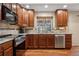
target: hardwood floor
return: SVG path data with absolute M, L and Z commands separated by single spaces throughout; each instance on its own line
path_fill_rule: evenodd
M 21 50 L 17 50 L 16 53 L 17 56 L 79 56 L 79 46 L 74 46 L 76 47 L 72 47 L 72 49 L 33 49 Z

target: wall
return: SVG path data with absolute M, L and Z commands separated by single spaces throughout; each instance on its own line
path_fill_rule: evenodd
M 79 15 L 79 12 L 69 12 L 69 18 L 67 30 L 71 33 L 72 33 L 72 45 L 75 46 L 79 45 L 79 16 L 76 15 Z M 55 30 L 55 14 L 51 12 L 40 12 L 35 14 L 37 15 L 35 16 L 48 16 L 46 15 L 51 16 L 53 15 L 53 27 Z M 34 19 L 36 20 L 38 19 Z M 36 25 L 36 21 L 35 22 Z
M 1 22 L 0 23 L 0 35 L 9 34 L 18 34 L 18 28 L 20 28 L 16 25 L 11 25 L 7 23 Z
M 79 45 L 79 16 L 76 15 L 79 15 L 79 12 L 72 12 L 70 13 L 69 14 L 69 24 L 68 22 L 69 32 L 73 33 L 72 34 L 72 45 L 74 46 Z

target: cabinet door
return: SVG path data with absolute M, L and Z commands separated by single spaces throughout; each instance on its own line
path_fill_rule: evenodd
M 28 26 L 29 23 L 27 22 L 29 21 L 28 18 L 28 14 L 27 10 L 22 8 L 21 6 L 17 4 L 17 11 L 16 12 L 18 16 L 18 25 L 21 26 Z
M 60 27 L 62 26 L 62 11 L 60 10 L 59 12 L 58 10 L 56 16 L 57 20 L 57 26 Z
M 68 22 L 68 11 L 63 11 L 63 26 L 67 26 Z
M 22 13 L 23 11 L 20 5 L 17 5 L 17 9 L 18 21 L 18 25 L 21 26 L 23 25 L 23 14 Z
M 3 56 L 3 52 L 0 52 L 0 56 Z
M 46 36 L 45 34 L 39 34 L 39 48 L 46 48 L 47 47 L 47 43 Z
M 56 13 L 56 17 L 57 21 L 56 19 L 57 23 L 58 28 L 59 27 L 63 27 L 67 26 L 68 16 L 68 11 L 64 9 L 60 9 L 62 10 L 57 10 Z
M 28 17 L 29 24 L 29 27 L 34 27 L 34 10 L 30 10 L 32 9 L 28 10 L 28 15 L 29 19 Z
M 13 47 L 12 47 L 8 48 L 8 49 L 4 51 L 4 56 L 13 56 Z
M 28 26 L 28 11 L 25 9 L 23 9 L 23 21 L 22 19 L 23 23 L 23 26 Z
M 25 44 L 27 50 L 28 47 L 29 48 L 33 48 L 33 36 L 34 35 L 30 34 L 26 36 L 26 46 Z
M 38 39 L 39 41 L 38 34 L 34 34 L 33 41 L 34 39 L 34 43 L 32 44 L 34 44 L 34 48 L 38 48 L 38 43 L 39 43 Z
M 54 35 L 50 34 L 48 34 L 46 35 L 47 39 L 47 48 L 54 48 L 55 46 L 55 39 Z
M 9 48 L 10 46 L 11 48 L 13 43 L 11 42 L 13 42 L 12 39 L 11 41 L 6 42 L 2 44 L 2 46 L 4 49 L 5 50 Z
M 72 35 L 70 34 L 65 34 L 65 48 L 71 48 L 72 46 Z

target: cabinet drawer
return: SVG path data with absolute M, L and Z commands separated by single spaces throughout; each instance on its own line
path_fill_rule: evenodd
M 72 38 L 72 34 L 65 34 L 65 38 Z
M 4 51 L 4 56 L 13 56 L 13 48 L 12 47 L 8 48 L 8 49 Z
M 4 49 L 5 50 L 9 48 L 10 47 L 12 47 L 12 41 L 8 41 L 8 42 L 3 43 L 2 46 Z

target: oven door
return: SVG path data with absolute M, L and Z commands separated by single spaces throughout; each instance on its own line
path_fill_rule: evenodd
M 25 41 L 25 36 L 18 36 L 15 40 L 15 45 L 16 47 Z

